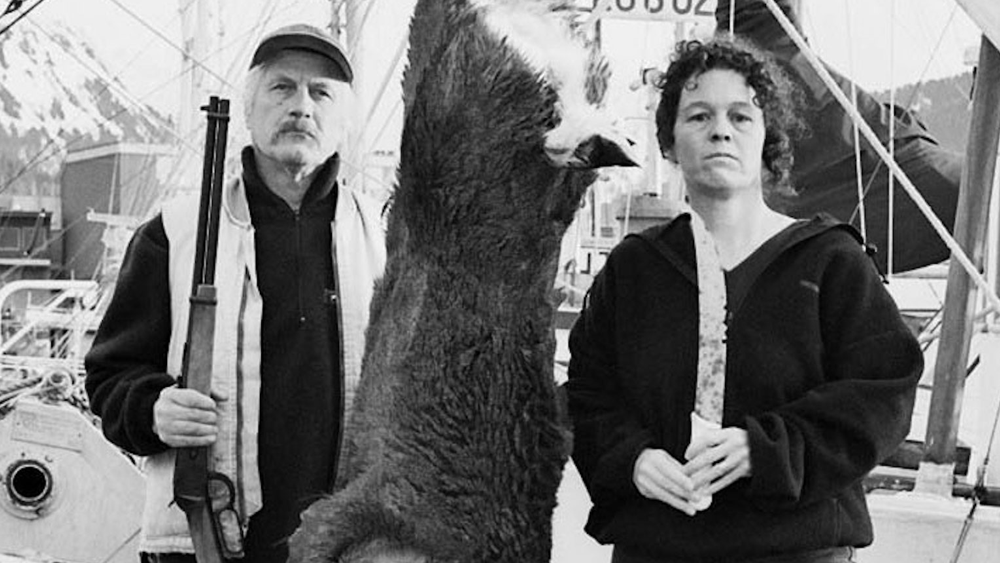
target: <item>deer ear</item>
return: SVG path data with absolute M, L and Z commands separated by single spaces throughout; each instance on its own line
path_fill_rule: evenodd
M 585 168 L 598 168 L 612 166 L 628 166 L 635 167 L 640 166 L 632 154 L 631 146 L 635 143 L 626 138 L 612 139 L 602 135 L 595 135 L 586 139 L 577 146 L 567 166 Z

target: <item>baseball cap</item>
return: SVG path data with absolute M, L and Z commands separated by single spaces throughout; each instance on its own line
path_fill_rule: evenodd
M 306 24 L 293 24 L 276 29 L 263 38 L 253 54 L 250 66 L 252 68 L 274 57 L 283 50 L 292 49 L 306 50 L 323 56 L 334 62 L 343 76 L 336 77 L 348 83 L 353 81 L 353 71 L 350 63 L 341 44 L 329 34 L 319 28 Z

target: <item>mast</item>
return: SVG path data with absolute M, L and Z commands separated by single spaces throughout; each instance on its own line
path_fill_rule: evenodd
M 344 23 L 341 14 L 343 7 L 344 9 L 345 0 L 330 0 L 331 8 L 331 15 L 330 32 L 337 40 L 342 40 L 342 32 L 344 28 Z
M 200 94 L 205 89 L 205 72 L 193 61 L 203 61 L 209 52 L 208 43 L 208 9 L 207 2 L 196 0 L 178 0 L 178 6 L 181 22 L 182 44 L 184 50 L 182 67 L 184 71 L 181 83 L 179 115 L 178 119 L 180 132 L 186 139 L 195 127 Z
M 951 260 L 949 268 L 942 329 L 935 369 L 924 455 L 917 477 L 916 490 L 951 497 L 955 456 L 970 343 L 973 332 L 973 318 L 979 295 L 968 274 L 956 260 Z M 954 237 L 977 267 L 981 267 L 984 260 L 991 194 L 996 166 L 1000 126 L 1000 54 L 985 34 L 982 38 L 976 81 L 966 161 L 961 180 L 954 232 Z
M 222 31 L 222 20 L 218 17 L 221 0 L 178 0 L 178 9 L 181 21 L 182 45 L 184 50 L 182 66 L 183 77 L 180 84 L 178 115 L 178 130 L 181 137 L 190 140 L 196 139 L 203 126 L 200 108 L 211 93 L 218 92 L 222 85 L 208 75 L 206 68 L 214 58 L 215 44 L 211 27 L 213 20 L 217 21 L 216 33 L 221 39 Z M 180 156 L 179 169 L 179 184 L 185 189 L 195 190 L 198 184 L 197 172 L 201 168 L 194 163 L 201 155 L 185 155 Z
M 359 119 L 369 113 L 370 100 L 365 86 L 366 76 L 363 60 L 365 56 L 362 39 L 362 28 L 375 0 L 334 0 L 344 5 L 344 28 L 346 32 L 346 45 L 354 73 L 353 88 L 356 100 L 356 108 L 355 113 Z M 367 138 L 365 133 L 367 128 L 367 123 L 358 123 L 352 130 L 348 140 L 346 152 L 342 160 L 343 169 L 356 188 L 365 191 L 365 175 Z

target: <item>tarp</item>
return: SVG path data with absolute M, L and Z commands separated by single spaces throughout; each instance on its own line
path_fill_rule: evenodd
M 808 217 L 824 211 L 861 229 L 861 223 L 852 122 L 791 39 L 780 26 L 763 1 L 736 0 L 734 32 L 771 52 L 801 87 L 806 97 L 806 118 L 812 134 L 797 144 L 792 179 L 799 194 L 787 202 L 783 210 L 794 217 Z M 862 88 L 855 87 L 859 112 L 887 147 L 890 119 L 895 119 L 895 159 L 950 232 L 953 227 L 964 156 L 940 146 L 914 113 L 898 106 L 883 104 Z M 944 261 L 950 252 L 897 181 L 895 187 L 893 217 L 893 271 L 901 272 Z M 865 215 L 863 219 L 868 242 L 878 250 L 876 258 L 883 273 L 887 267 L 889 214 L 888 169 L 862 137 L 861 149 Z M 730 0 L 718 0 L 716 19 L 719 31 L 729 30 Z M 799 19 L 792 1 L 778 0 L 778 4 L 800 30 Z M 851 81 L 831 68 L 827 68 L 842 90 L 851 96 Z
M 957 0 L 957 2 L 990 40 L 994 46 L 1000 47 L 1000 4 L 993 0 Z

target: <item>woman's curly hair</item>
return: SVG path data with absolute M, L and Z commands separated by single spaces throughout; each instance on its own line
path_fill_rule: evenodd
M 805 136 L 807 128 L 799 113 L 802 103 L 802 96 L 800 91 L 771 57 L 745 41 L 724 36 L 718 36 L 706 42 L 696 40 L 682 41 L 677 44 L 669 67 L 656 83 L 661 92 L 656 114 L 657 138 L 664 154 L 673 147 L 675 141 L 673 133 L 682 92 L 690 86 L 691 80 L 710 70 L 721 69 L 732 70 L 743 76 L 754 92 L 754 100 L 764 114 L 765 135 L 762 158 L 764 166 L 770 174 L 767 182 L 769 195 L 790 195 L 794 193 L 790 183 L 790 175 L 793 162 L 793 142 Z

